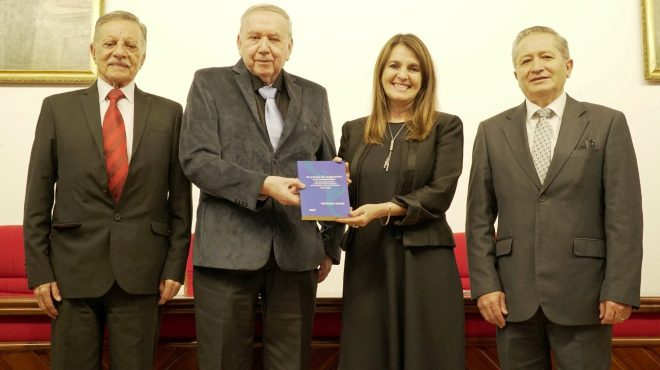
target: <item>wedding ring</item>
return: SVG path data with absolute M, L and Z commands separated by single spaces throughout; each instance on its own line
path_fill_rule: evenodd
M 622 317 L 618 317 L 618 320 L 623 321 L 626 319 Z
M 353 228 L 358 228 L 358 226 L 356 225 L 349 225 Z

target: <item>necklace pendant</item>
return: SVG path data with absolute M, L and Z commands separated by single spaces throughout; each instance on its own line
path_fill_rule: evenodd
M 392 133 L 391 126 L 388 124 L 387 126 L 389 130 L 391 141 L 390 140 L 389 152 L 387 157 L 384 163 L 383 167 L 387 173 L 389 171 L 389 167 L 392 151 L 393 153 L 395 139 L 397 138 L 402 131 L 405 126 L 405 124 L 402 125 L 394 136 Z
M 389 167 L 391 155 L 392 151 L 390 151 L 384 163 L 384 165 L 383 167 L 387 173 L 389 171 Z

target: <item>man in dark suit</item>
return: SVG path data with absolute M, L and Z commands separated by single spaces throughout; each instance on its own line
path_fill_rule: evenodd
M 50 96 L 44 100 L 37 125 L 28 174 L 24 218 L 26 262 L 29 286 L 34 289 L 38 304 L 52 319 L 52 369 L 100 369 L 104 327 L 108 329 L 110 360 L 113 369 L 151 369 L 157 340 L 161 305 L 174 296 L 181 286 L 188 252 L 192 214 L 191 186 L 181 169 L 178 153 L 182 108 L 178 103 L 141 91 L 135 86 L 134 78 L 144 61 L 146 46 L 146 28 L 132 13 L 116 11 L 99 18 L 90 50 L 98 68 L 99 79 L 91 88 Z
M 241 60 L 231 67 L 202 69 L 196 72 L 188 97 L 181 137 L 181 159 L 184 171 L 201 192 L 198 210 L 194 255 L 194 275 L 196 323 L 199 346 L 199 364 L 201 369 L 250 369 L 251 365 L 257 298 L 261 298 L 263 317 L 263 364 L 268 369 L 307 369 L 308 363 L 317 283 L 326 278 L 333 262 L 338 263 L 340 254 L 338 245 L 342 227 L 325 225 L 320 232 L 316 223 L 301 221 L 298 191 L 305 186 L 297 179 L 297 160 L 330 160 L 336 155 L 326 92 L 324 88 L 312 82 L 285 72 L 282 68 L 292 50 L 291 24 L 287 13 L 281 8 L 268 4 L 251 7 L 243 14 L 237 42 Z
M 525 102 L 481 123 L 475 140 L 467 206 L 467 237 L 472 295 L 485 319 L 496 326 L 499 359 L 503 369 L 550 369 L 552 351 L 557 367 L 561 369 L 610 369 L 611 325 L 621 323 L 630 316 L 632 307 L 639 305 L 642 250 L 642 213 L 640 185 L 635 153 L 626 120 L 622 113 L 602 106 L 577 101 L 564 93 L 564 85 L 573 68 L 566 40 L 550 28 L 537 26 L 522 31 L 515 40 L 513 48 L 514 74 L 526 98 Z M 497 233 L 493 227 L 497 218 Z

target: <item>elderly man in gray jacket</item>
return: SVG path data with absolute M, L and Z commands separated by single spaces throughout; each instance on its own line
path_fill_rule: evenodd
M 316 223 L 301 221 L 299 190 L 305 186 L 297 179 L 297 160 L 332 160 L 335 155 L 334 139 L 325 89 L 319 85 L 288 73 L 282 69 L 292 50 L 291 24 L 286 11 L 273 5 L 258 5 L 248 9 L 241 18 L 241 27 L 237 41 L 241 59 L 234 66 L 199 70 L 195 75 L 189 94 L 182 130 L 180 156 L 185 174 L 201 189 L 194 249 L 194 276 L 196 321 L 199 344 L 200 369 L 251 369 L 256 306 L 260 296 L 263 315 L 264 367 L 270 369 L 306 369 L 308 365 L 317 282 L 322 281 L 340 257 L 339 240 L 343 229 L 333 223 L 319 229 Z

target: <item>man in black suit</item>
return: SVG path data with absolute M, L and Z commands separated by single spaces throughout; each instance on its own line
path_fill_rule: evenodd
M 118 369 L 152 369 L 161 312 L 158 307 L 177 294 L 183 279 L 189 244 L 191 216 L 191 184 L 183 174 L 178 157 L 178 148 L 182 109 L 178 103 L 140 91 L 133 81 L 145 58 L 147 28 L 131 13 L 115 11 L 98 19 L 90 51 L 98 67 L 99 80 L 90 88 L 51 96 L 44 100 L 37 125 L 28 174 L 24 218 L 25 247 L 28 284 L 33 289 L 39 305 L 52 319 L 52 369 L 100 369 L 105 326 L 108 330 L 111 367 Z
M 316 223 L 301 221 L 298 191 L 304 186 L 297 178 L 296 163 L 300 160 L 330 160 L 336 155 L 325 88 L 312 82 L 285 72 L 282 68 L 292 50 L 291 24 L 287 13 L 281 8 L 271 5 L 257 5 L 247 10 L 242 17 L 237 43 L 241 58 L 234 66 L 197 70 L 189 93 L 181 137 L 181 158 L 184 171 L 201 192 L 198 211 L 194 256 L 194 275 L 196 323 L 199 346 L 199 364 L 201 369 L 250 369 L 257 299 L 261 298 L 263 317 L 264 367 L 270 369 L 307 369 L 308 363 L 317 283 L 326 278 L 333 262 L 338 263 L 340 255 L 338 244 L 342 228 L 333 224 L 320 232 Z

